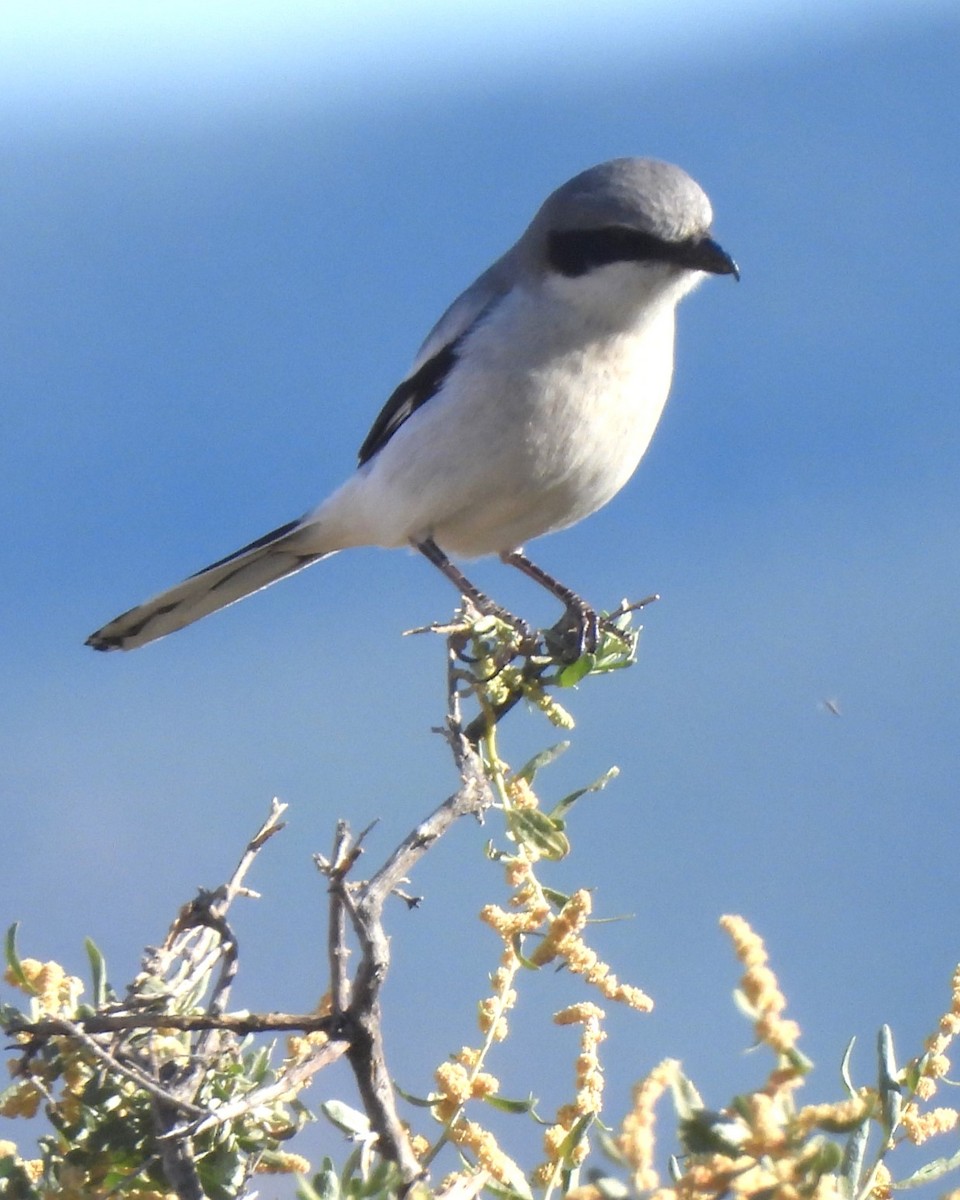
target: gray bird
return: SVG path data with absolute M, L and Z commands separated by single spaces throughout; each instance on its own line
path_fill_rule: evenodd
M 447 557 L 496 555 L 548 588 L 568 608 L 582 647 L 595 643 L 596 616 L 586 603 L 521 553 L 527 540 L 573 525 L 606 504 L 632 476 L 651 439 L 667 398 L 672 375 L 675 313 L 678 302 L 708 274 L 740 276 L 736 263 L 710 236 L 712 207 L 701 187 L 677 166 L 650 159 L 621 158 L 587 169 L 550 194 L 519 241 L 453 302 L 427 337 L 409 373 L 386 402 L 359 451 L 359 467 L 343 485 L 318 506 L 115 619 L 90 636 L 86 643 L 98 650 L 131 649 L 156 640 L 338 551 L 355 546 L 416 547 L 483 610 L 496 608 Z

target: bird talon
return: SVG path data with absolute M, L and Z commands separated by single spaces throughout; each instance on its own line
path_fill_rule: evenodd
M 615 621 L 607 617 L 599 617 L 599 625 L 603 632 L 615 638 L 624 646 L 629 646 L 631 642 L 631 635 L 626 631 L 618 626 Z

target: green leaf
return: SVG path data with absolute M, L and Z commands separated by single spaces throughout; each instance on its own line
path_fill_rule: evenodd
M 436 1098 L 432 1099 L 428 1097 L 419 1097 L 403 1090 L 395 1081 L 393 1087 L 397 1094 L 409 1103 L 417 1107 L 426 1108 L 430 1108 L 435 1102 Z
M 745 1017 L 752 1021 L 756 1021 L 758 1015 L 757 1011 L 740 988 L 735 988 L 732 994 L 733 1000 L 736 1007 Z
M 899 1190 L 913 1188 L 938 1179 L 960 1166 L 960 1151 L 951 1156 L 935 1159 L 909 1176 L 902 1180 L 892 1183 L 892 1189 Z
M 884 1023 L 878 1035 L 878 1087 L 881 1103 L 881 1119 L 884 1130 L 889 1139 L 900 1124 L 903 1103 L 902 1090 L 898 1078 L 892 1032 L 889 1026 Z
M 860 1181 L 870 1133 L 870 1122 L 864 1121 L 848 1138 L 844 1146 L 843 1157 L 840 1168 L 840 1181 L 843 1193 L 849 1200 L 858 1195 L 860 1188 Z
M 536 754 L 521 768 L 513 774 L 513 778 L 525 780 L 528 784 L 532 784 L 538 771 L 549 765 L 562 755 L 572 744 L 568 741 L 563 741 Z
M 535 846 L 542 856 L 552 860 L 559 860 L 566 856 L 570 849 L 569 841 L 562 830 L 562 825 L 546 814 L 534 809 L 512 810 L 508 815 L 509 827 L 515 838 L 522 844 Z
M 485 1103 L 496 1110 L 509 1113 L 522 1114 L 531 1112 L 536 1104 L 536 1098 L 531 1094 L 524 1100 L 516 1100 L 494 1095 L 482 1097 Z
M 603 1200 L 628 1200 L 630 1192 L 626 1184 L 616 1178 L 608 1176 L 596 1175 L 591 1172 L 590 1179 L 592 1186 L 596 1188 Z
M 5 959 L 9 969 L 24 991 L 32 995 L 38 995 L 38 989 L 31 984 L 24 973 L 21 960 L 17 949 L 16 940 L 20 922 L 14 922 L 7 930 L 5 941 Z
M 359 1197 L 382 1197 L 386 1200 L 392 1200 L 404 1192 L 399 1172 L 394 1164 L 381 1159 L 374 1167 L 366 1180 L 356 1181 L 360 1184 L 355 1190 L 355 1194 Z
M 571 1153 L 582 1141 L 594 1120 L 594 1114 L 586 1113 L 581 1116 L 566 1135 L 558 1148 L 558 1157 L 568 1159 Z
M 491 1180 L 487 1182 L 485 1190 L 502 1200 L 533 1200 L 532 1193 L 526 1179 L 519 1170 L 515 1173 L 511 1171 L 508 1183 Z
M 804 1160 L 805 1169 L 811 1169 L 818 1175 L 834 1174 L 840 1167 L 844 1159 L 843 1149 L 835 1142 L 824 1138 L 820 1143 L 815 1154 Z
M 340 1200 L 341 1194 L 340 1181 L 332 1167 L 323 1169 L 314 1176 L 312 1181 L 301 1178 L 295 1194 L 298 1200 Z
M 254 1054 L 247 1056 L 246 1073 L 249 1080 L 258 1085 L 263 1082 L 269 1068 L 272 1046 L 263 1046 L 256 1050 Z
M 552 819 L 559 819 L 564 817 L 569 809 L 584 795 L 601 791 L 613 779 L 619 775 L 619 767 L 613 766 L 590 784 L 571 793 L 564 797 L 550 810 L 549 815 Z
M 95 1008 L 99 1008 L 106 1003 L 108 988 L 104 955 L 90 937 L 86 937 L 84 943 L 91 970 L 91 979 L 92 1003 Z
M 803 1075 L 809 1074 L 813 1069 L 813 1061 L 796 1048 L 791 1048 L 786 1051 L 784 1056 L 792 1069 Z
M 586 652 L 573 662 L 566 665 L 557 672 L 556 681 L 560 687 L 567 688 L 575 686 L 580 682 L 596 668 L 597 660 L 596 655 Z
M 878 1034 L 877 1047 L 881 1084 L 896 1084 L 898 1075 L 892 1032 L 889 1025 L 883 1024 Z
M 330 1122 L 344 1133 L 353 1136 L 368 1136 L 370 1132 L 370 1122 L 365 1114 L 340 1101 L 332 1100 L 321 1104 L 320 1109 Z
M 520 934 L 516 934 L 511 940 L 513 952 L 524 969 L 536 971 L 541 970 L 540 965 L 534 962 L 522 952 L 523 939 Z
M 909 1062 L 901 1072 L 904 1085 L 911 1094 L 915 1092 L 920 1079 L 923 1075 L 925 1067 L 930 1056 L 928 1052 L 918 1058 Z M 957 1086 L 955 1082 L 942 1078 L 939 1082 L 953 1086 Z
M 569 900 L 569 894 L 561 892 L 555 889 L 543 885 L 542 890 L 547 900 L 558 910 L 562 908 Z
M 848 1095 L 852 1098 L 857 1096 L 858 1092 L 853 1082 L 850 1072 L 850 1066 L 853 1049 L 856 1041 L 856 1035 L 850 1038 L 845 1050 L 842 1059 L 840 1070 L 841 1078 Z

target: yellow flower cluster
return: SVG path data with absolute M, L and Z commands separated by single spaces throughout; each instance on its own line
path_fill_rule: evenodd
M 659 1187 L 659 1177 L 653 1165 L 655 1145 L 655 1106 L 678 1072 L 679 1064 L 676 1060 L 666 1059 L 659 1064 L 639 1083 L 634 1086 L 632 1111 L 624 1119 L 618 1141 L 619 1149 L 632 1169 L 634 1186 L 639 1193 Z
M 892 1200 L 893 1193 L 891 1173 L 884 1163 L 879 1163 L 875 1169 L 874 1184 L 871 1193 L 873 1200 Z
M 12 1119 L 17 1118 L 24 1118 L 29 1119 L 35 1116 L 43 1098 L 43 1094 L 39 1087 L 28 1078 L 23 1080 L 16 1087 L 9 1090 L 4 1100 L 0 1105 L 0 1117 Z M 16 1070 L 19 1061 L 15 1060 L 9 1064 L 12 1070 Z
M 549 914 L 549 905 L 533 872 L 533 865 L 538 853 L 535 847 L 528 845 L 521 845 L 514 856 L 504 859 L 505 874 L 507 885 L 515 890 L 515 894 L 511 899 L 511 906 L 528 908 L 536 907 L 542 911 L 541 921 Z
M 79 978 L 67 975 L 64 969 L 59 963 L 52 961 L 44 963 L 32 958 L 20 960 L 22 978 L 8 968 L 3 975 L 6 982 L 31 996 L 38 1015 L 73 1014 L 85 986 Z
M 290 1066 L 306 1060 L 313 1052 L 326 1044 L 329 1040 L 328 1035 L 322 1031 L 317 1030 L 304 1034 L 291 1034 L 287 1039 L 287 1057 L 284 1067 Z
M 491 977 L 493 994 L 480 1002 L 478 1006 L 478 1022 L 481 1032 L 491 1041 L 504 1041 L 508 1033 L 506 1014 L 516 1004 L 517 994 L 512 985 L 519 966 L 519 961 L 510 944 L 506 943 L 500 960 L 501 964 Z
M 802 1062 L 794 1051 L 799 1032 L 795 1024 L 782 1018 L 785 1002 L 761 941 L 740 917 L 724 917 L 722 925 L 731 937 L 745 971 L 741 986 L 756 1023 L 757 1036 L 777 1053 L 777 1068 L 758 1091 L 739 1097 L 735 1107 L 720 1116 L 714 1136 L 728 1148 L 695 1150 L 683 1159 L 684 1172 L 671 1187 L 662 1187 L 655 1166 L 655 1106 L 667 1088 L 676 1085 L 683 1091 L 679 1063 L 669 1059 L 661 1063 L 635 1088 L 633 1109 L 624 1120 L 617 1145 L 632 1170 L 635 1190 L 652 1194 L 651 1200 L 712 1200 L 724 1194 L 732 1200 L 757 1200 L 774 1194 L 778 1200 L 840 1200 L 843 1191 L 838 1177 L 825 1167 L 824 1138 L 810 1135 L 815 1128 L 838 1129 L 853 1128 L 873 1105 L 870 1092 L 836 1105 L 812 1105 L 797 1114 L 792 1096 L 802 1077 Z M 704 1113 L 703 1135 L 706 1146 L 712 1117 Z
M 431 1149 L 431 1144 L 428 1139 L 421 1134 L 417 1133 L 412 1133 L 405 1124 L 405 1129 L 407 1133 L 410 1147 L 414 1155 L 418 1160 L 422 1160 Z
M 576 1061 L 576 1096 L 572 1106 L 574 1119 L 585 1114 L 598 1114 L 602 1107 L 603 1076 L 598 1054 L 599 1044 L 607 1038 L 600 1024 L 605 1015 L 602 1009 L 589 1001 L 567 1007 L 554 1015 L 554 1022 L 559 1025 L 582 1024 L 580 1052 Z
M 525 777 L 519 775 L 509 777 L 505 783 L 506 791 L 512 805 L 516 809 L 535 809 L 539 807 L 539 801 L 530 783 Z
M 872 1089 L 863 1089 L 859 1095 L 841 1102 L 813 1104 L 802 1107 L 796 1115 L 795 1126 L 798 1131 L 807 1133 L 817 1128 L 840 1132 L 850 1130 L 858 1124 L 872 1107 L 877 1093 Z
M 501 963 L 491 977 L 492 993 L 478 1004 L 478 1019 L 485 1041 L 482 1049 L 465 1048 L 438 1068 L 435 1076 L 438 1092 L 432 1103 L 433 1116 L 447 1127 L 446 1136 L 463 1149 L 473 1150 L 479 1168 L 510 1187 L 509 1172 L 517 1169 L 500 1150 L 493 1135 L 462 1115 L 467 1102 L 496 1094 L 499 1082 L 479 1069 L 490 1046 L 508 1036 L 507 1014 L 516 1002 L 515 978 L 521 966 L 519 942 L 542 932 L 542 939 L 526 963 L 541 967 L 559 958 L 607 997 L 647 1012 L 652 1002 L 638 989 L 620 983 L 581 936 L 593 907 L 589 892 L 581 889 L 570 896 L 553 918 L 554 909 L 534 871 L 541 854 L 533 841 L 518 841 L 514 854 L 501 857 L 511 894 L 508 908 L 489 903 L 480 911 L 480 918 L 502 939 Z M 597 1050 L 605 1035 L 599 1026 L 604 1012 L 594 1004 L 582 1003 L 564 1010 L 554 1017 L 558 1024 L 582 1024 L 581 1044 L 576 1063 L 576 1092 L 574 1102 L 561 1107 L 545 1137 L 547 1161 L 540 1170 L 540 1176 L 553 1178 L 559 1168 L 578 1165 L 589 1151 L 585 1137 L 570 1147 L 569 1135 L 583 1117 L 600 1113 L 603 1081 Z M 494 769 L 504 804 L 517 811 L 536 809 L 539 802 L 528 780 L 521 775 L 507 776 L 494 751 Z
M 439 1092 L 432 1100 L 433 1117 L 448 1127 L 448 1135 L 454 1143 L 475 1152 L 479 1164 L 502 1182 L 508 1181 L 496 1171 L 508 1172 L 517 1169 L 500 1149 L 493 1135 L 474 1122 L 468 1122 L 461 1116 L 464 1105 L 471 1099 L 484 1099 L 499 1092 L 499 1081 L 492 1075 L 480 1069 L 487 1049 L 493 1042 L 505 1040 L 508 1030 L 505 1013 L 517 1001 L 512 982 L 520 964 L 508 943 L 501 958 L 501 965 L 492 977 L 494 993 L 478 1005 L 479 1025 L 486 1039 L 483 1049 L 464 1047 L 448 1061 L 441 1064 L 434 1073 Z M 429 1152 L 429 1146 L 425 1145 L 418 1158 Z M 497 1170 L 489 1163 L 499 1164 Z
M 477 1123 L 462 1118 L 450 1128 L 450 1139 L 459 1148 L 472 1154 L 480 1168 L 500 1183 L 510 1187 L 514 1186 L 518 1180 L 523 1178 L 523 1174 L 515 1162 L 501 1150 L 494 1136 Z
M 572 716 L 554 697 L 536 682 L 528 682 L 523 685 L 523 696 L 540 711 L 549 721 L 555 727 L 569 730 L 575 728 L 575 722 Z
M 727 1195 L 732 1200 L 767 1200 L 772 1195 L 779 1200 L 842 1200 L 844 1193 L 839 1178 L 830 1174 L 810 1176 L 810 1162 L 790 1157 L 758 1161 L 750 1155 L 735 1159 L 720 1154 L 699 1156 L 672 1189 L 663 1189 L 655 1195 L 672 1200 L 716 1200 L 716 1196 Z
M 605 1014 L 597 1005 L 587 1002 L 570 1006 L 554 1015 L 554 1022 L 559 1025 L 582 1024 L 580 1051 L 576 1063 L 576 1093 L 573 1103 L 561 1106 L 556 1115 L 554 1124 L 547 1129 L 544 1135 L 545 1161 L 534 1172 L 532 1181 L 545 1187 L 556 1179 L 561 1168 L 579 1166 L 587 1157 L 590 1147 L 586 1136 L 580 1137 L 574 1146 L 565 1146 L 568 1136 L 581 1118 L 599 1114 L 602 1108 L 603 1076 L 598 1054 L 598 1046 L 606 1037 L 600 1024 Z
M 514 938 L 522 934 L 535 932 L 548 914 L 529 910 L 516 913 L 507 912 L 497 905 L 490 904 L 483 907 L 480 912 L 480 919 L 491 927 L 507 943 L 512 944 Z
M 801 1033 L 797 1022 L 783 1019 L 781 1015 L 786 1006 L 786 1000 L 779 988 L 777 978 L 768 965 L 768 957 L 762 940 L 742 917 L 729 915 L 721 918 L 720 925 L 733 941 L 735 953 L 745 969 L 740 985 L 743 996 L 755 1015 L 755 1031 L 758 1042 L 765 1044 L 782 1055 L 793 1049 Z M 773 1081 L 775 1086 L 781 1086 L 787 1079 L 779 1078 Z M 796 1073 L 791 1069 L 787 1075 Z
M 925 1044 L 926 1052 L 920 1060 L 919 1067 L 920 1078 L 916 1090 L 916 1097 L 921 1100 L 928 1100 L 936 1093 L 939 1080 L 946 1077 L 950 1069 L 950 1060 L 945 1054 L 953 1039 L 960 1030 L 960 964 L 955 968 L 951 981 L 951 1006 L 940 1019 L 937 1032 L 929 1037 Z
M 586 924 L 588 916 L 592 910 L 592 900 L 589 892 L 582 889 L 571 895 L 560 911 L 551 923 L 544 938 L 529 958 L 537 966 L 548 964 L 559 955 L 566 957 L 568 951 Z
M 287 1152 L 275 1152 L 268 1158 L 261 1159 L 255 1169 L 255 1173 L 264 1174 L 298 1174 L 305 1175 L 309 1174 L 311 1167 L 310 1161 L 298 1154 Z
M 544 965 L 559 957 L 563 959 L 569 969 L 597 988 L 606 999 L 624 1003 L 638 1011 L 650 1012 L 654 1002 L 640 989 L 628 984 L 621 984 L 607 963 L 602 961 L 597 953 L 585 943 L 580 935 L 592 910 L 592 900 L 589 892 L 582 889 L 570 896 L 549 927 L 543 940 L 531 956 L 531 961 L 537 965 Z
M 459 1110 L 471 1099 L 483 1099 L 499 1092 L 499 1081 L 491 1074 L 468 1069 L 467 1065 L 456 1059 L 440 1064 L 435 1073 L 435 1077 L 439 1090 L 439 1095 L 433 1102 L 433 1113 L 438 1120 L 445 1123 L 453 1119 Z
M 668 1087 L 677 1086 L 682 1096 L 686 1091 L 677 1061 L 664 1060 L 635 1088 L 633 1109 L 623 1122 L 617 1145 L 631 1170 L 634 1189 L 652 1200 L 715 1200 L 719 1195 L 734 1200 L 842 1200 L 846 1188 L 837 1171 L 839 1148 L 830 1149 L 823 1134 L 847 1134 L 870 1118 L 881 1120 L 878 1091 L 869 1087 L 838 1103 L 810 1104 L 797 1110 L 792 1098 L 806 1068 L 796 1049 L 799 1027 L 783 1018 L 785 1003 L 761 940 L 740 917 L 727 916 L 722 921 L 745 971 L 740 987 L 754 1017 L 757 1037 L 777 1054 L 777 1067 L 758 1091 L 738 1097 L 736 1103 L 718 1117 L 702 1112 L 701 1148 L 683 1157 L 683 1174 L 670 1186 L 662 1187 L 655 1166 L 655 1106 Z M 960 966 L 953 975 L 950 1010 L 940 1019 L 937 1032 L 926 1042 L 926 1054 L 901 1075 L 901 1080 L 919 1075 L 921 1087 L 904 1104 L 899 1117 L 900 1139 L 919 1145 L 931 1137 L 960 1129 L 960 1108 L 940 1107 L 921 1114 L 918 1101 L 933 1092 L 950 1067 L 946 1051 L 960 1029 Z M 868 1187 L 870 1200 L 892 1200 L 894 1185 L 889 1168 L 882 1162 L 875 1165 Z M 575 1188 L 565 1200 L 601 1200 L 600 1190 L 591 1185 Z M 941 1200 L 960 1200 L 959 1189 L 946 1194 Z M 547 1180 L 541 1167 L 540 1182 Z
M 4 1139 L 0 1139 L 0 1160 L 12 1158 L 17 1166 L 22 1169 L 31 1182 L 37 1182 L 42 1177 L 43 1165 L 42 1161 L 37 1159 L 29 1160 L 24 1160 L 19 1157 L 18 1148 L 14 1142 Z
M 951 1108 L 939 1107 L 925 1114 L 919 1114 L 914 1105 L 906 1105 L 900 1119 L 909 1140 L 916 1145 L 920 1145 L 931 1137 L 955 1129 L 960 1121 L 960 1112 Z

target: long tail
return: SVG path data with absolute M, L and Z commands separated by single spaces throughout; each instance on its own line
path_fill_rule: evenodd
M 133 649 L 158 639 L 308 566 L 335 550 L 317 551 L 316 527 L 297 520 L 276 529 L 139 606 L 122 614 L 91 635 L 85 643 L 97 650 Z

